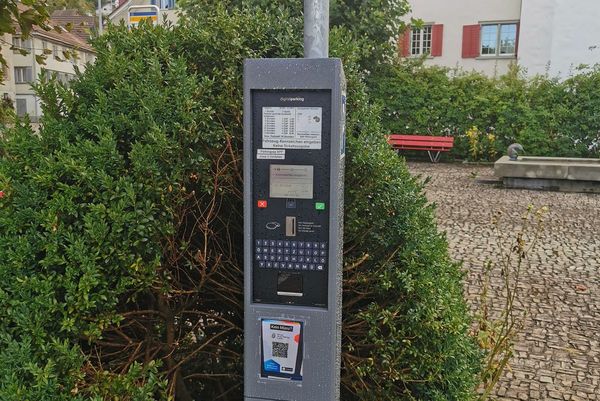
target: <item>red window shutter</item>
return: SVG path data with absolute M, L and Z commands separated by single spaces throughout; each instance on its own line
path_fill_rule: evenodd
M 432 41 L 431 56 L 436 57 L 442 56 L 443 38 L 443 24 L 436 24 L 432 26 Z
M 518 52 L 520 37 L 520 23 L 517 23 L 516 32 L 515 52 L 515 56 L 516 54 L 518 57 Z
M 463 58 L 477 58 L 480 54 L 480 33 L 481 29 L 479 24 L 475 25 L 469 25 L 463 26 L 463 32 L 462 55 Z
M 410 27 L 407 27 L 406 29 L 398 41 L 398 49 L 402 57 L 409 57 L 411 54 L 410 50 L 411 40 L 411 32 L 412 32 Z

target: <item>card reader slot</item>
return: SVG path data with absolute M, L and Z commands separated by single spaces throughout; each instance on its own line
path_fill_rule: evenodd
M 296 217 L 294 216 L 286 216 L 286 226 L 285 230 L 287 238 L 288 237 L 295 237 L 296 235 Z

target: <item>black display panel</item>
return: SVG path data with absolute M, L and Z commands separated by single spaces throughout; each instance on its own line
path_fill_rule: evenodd
M 253 303 L 284 304 L 321 307 L 327 307 L 328 294 L 329 236 L 331 121 L 331 90 L 254 90 L 252 94 L 252 148 L 253 246 Z

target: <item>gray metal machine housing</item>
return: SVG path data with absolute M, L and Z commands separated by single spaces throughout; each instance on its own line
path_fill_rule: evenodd
M 341 60 L 329 59 L 247 59 L 244 65 L 244 272 L 245 279 L 244 290 L 245 319 L 244 324 L 244 401 L 270 400 L 291 401 L 339 401 L 340 381 L 340 370 L 342 278 L 343 209 L 345 138 L 345 80 Z M 257 99 L 265 93 L 281 102 L 292 99 L 290 105 L 299 99 L 298 93 L 314 93 L 329 97 L 324 104 L 331 110 L 324 110 L 323 129 L 323 135 L 327 135 L 328 157 L 315 157 L 319 153 L 285 150 L 299 164 L 316 165 L 315 171 L 329 170 L 321 177 L 328 177 L 327 182 L 318 182 L 319 176 L 315 173 L 315 185 L 328 195 L 323 217 L 327 222 L 326 238 L 318 243 L 327 248 L 327 262 L 322 272 L 301 270 L 295 273 L 304 280 L 305 293 L 311 288 L 315 291 L 326 291 L 322 300 L 301 302 L 303 297 L 289 297 L 270 294 L 274 289 L 264 289 L 270 285 L 271 270 L 259 270 L 256 260 L 257 232 L 258 213 L 271 213 L 270 209 L 257 210 L 257 199 L 264 198 L 277 211 L 277 201 L 257 193 L 257 183 L 266 183 L 269 179 L 264 177 L 264 169 L 257 159 L 257 150 L 263 146 L 257 143 Z M 301 374 L 296 379 L 264 375 L 262 347 L 263 322 L 268 319 L 283 321 L 302 322 L 302 335 L 300 342 Z M 288 163 L 288 160 L 273 160 L 268 163 Z M 304 210 L 311 213 L 308 209 L 298 208 L 299 220 Z M 303 205 L 311 201 L 299 200 Z M 325 279 L 326 285 L 319 287 Z

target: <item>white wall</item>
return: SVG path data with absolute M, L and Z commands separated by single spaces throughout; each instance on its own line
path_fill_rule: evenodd
M 519 62 L 530 74 L 542 74 L 547 73 L 551 76 L 557 76 L 564 77 L 570 74 L 574 68 L 581 64 L 591 64 L 600 63 L 600 0 L 523 0 L 521 35 L 521 46 L 519 52 Z
M 521 8 L 521 0 L 411 0 L 412 11 L 408 16 L 407 22 L 411 17 L 423 20 L 426 23 L 444 24 L 442 56 L 429 59 L 428 64 L 452 67 L 461 67 L 466 70 L 475 70 L 483 72 L 489 75 L 504 74 L 515 60 L 503 58 L 462 59 L 462 31 L 464 25 L 473 25 L 481 22 L 504 21 L 520 20 Z
M 11 51 L 4 53 L 6 57 L 9 56 L 13 66 L 11 73 L 12 82 L 15 83 L 14 71 L 14 67 L 31 67 L 33 74 L 33 80 L 37 82 L 40 72 L 44 69 L 74 75 L 76 65 L 82 72 L 85 68 L 86 64 L 85 50 L 79 49 L 77 50 L 79 57 L 77 60 L 65 60 L 62 51 L 64 50 L 73 51 L 73 46 L 68 45 L 58 42 L 54 42 L 47 38 L 41 39 L 36 32 L 31 37 L 33 51 L 26 55 L 22 55 Z M 32 121 L 36 122 L 42 114 L 41 105 L 32 87 L 32 83 L 15 84 L 15 99 L 23 99 L 27 101 L 27 112 L 30 116 Z M 62 60 L 55 60 L 53 53 L 46 56 L 45 65 L 38 64 L 34 55 L 41 55 L 44 51 L 44 41 L 48 49 L 52 50 L 54 45 L 58 46 L 59 56 Z M 87 60 L 93 61 L 95 57 L 92 52 Z
M 0 99 L 2 99 L 5 93 L 13 102 L 15 99 L 16 90 L 15 85 L 12 52 L 10 49 L 10 44 L 12 40 L 12 36 L 9 34 L 5 34 L 2 36 L 2 40 L 0 44 L 0 50 L 5 59 L 7 64 L 5 68 L 5 73 L 4 80 L 0 84 Z

